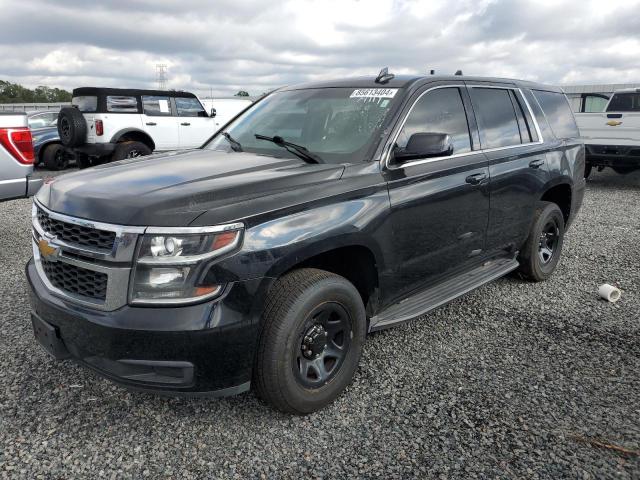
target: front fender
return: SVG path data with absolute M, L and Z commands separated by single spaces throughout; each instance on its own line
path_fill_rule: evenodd
M 386 190 L 380 190 L 370 195 L 320 206 L 261 223 L 250 228 L 245 232 L 242 249 L 234 255 L 212 266 L 210 272 L 217 281 L 237 281 L 263 277 L 276 278 L 297 265 L 314 256 L 339 248 L 349 246 L 361 246 L 371 250 L 379 269 L 385 269 L 385 259 L 382 253 L 385 249 L 383 243 L 391 238 L 386 221 L 389 205 Z

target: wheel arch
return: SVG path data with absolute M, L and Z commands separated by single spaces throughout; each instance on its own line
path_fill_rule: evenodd
M 376 309 L 378 302 L 378 292 L 380 283 L 379 274 L 379 256 L 375 252 L 375 248 L 363 242 L 350 241 L 345 238 L 334 243 L 330 246 L 322 243 L 307 246 L 304 250 L 304 255 L 296 252 L 280 259 L 267 273 L 268 277 L 277 278 L 294 270 L 302 268 L 314 268 L 331 272 L 344 277 L 354 285 L 358 291 L 369 314 Z
M 555 203 L 559 207 L 563 214 L 565 225 L 568 225 L 572 216 L 572 210 L 573 190 L 572 186 L 569 182 L 559 181 L 548 185 L 547 186 L 540 197 L 540 201 L 545 201 Z
M 111 139 L 110 143 L 117 143 L 125 141 L 138 141 L 145 144 L 153 151 L 155 150 L 155 143 L 149 134 L 141 130 L 133 128 L 127 128 L 119 131 L 114 134 Z

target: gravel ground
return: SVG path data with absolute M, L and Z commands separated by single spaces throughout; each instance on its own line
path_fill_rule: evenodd
M 416 321 L 370 336 L 354 384 L 330 408 L 306 417 L 291 417 L 274 412 L 249 393 L 226 399 L 175 399 L 128 392 L 71 363 L 56 363 L 40 350 L 32 336 L 22 268 L 29 258 L 29 200 L 0 204 L 0 292 L 0 477 L 13 478 L 357 478 L 640 478 L 640 175 L 620 176 L 605 172 L 593 174 L 580 216 L 568 234 L 560 267 L 551 281 L 536 285 L 508 277 L 492 283 Z M 595 291 L 601 282 L 617 283 L 624 293 L 616 305 L 599 300 Z

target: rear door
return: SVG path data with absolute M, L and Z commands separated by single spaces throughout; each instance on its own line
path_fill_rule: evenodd
M 445 133 L 451 136 L 454 148 L 452 156 L 414 160 L 399 164 L 388 161 L 384 174 L 388 182 L 395 255 L 398 268 L 393 279 L 395 283 L 394 294 L 400 296 L 427 284 L 475 260 L 483 252 L 489 212 L 489 173 L 485 156 L 478 150 L 477 133 L 468 97 L 464 85 L 443 84 L 435 87 L 430 86 L 417 93 L 400 129 L 394 139 L 394 148 L 403 148 L 413 133 Z
M 487 157 L 491 179 L 491 206 L 487 236 L 487 250 L 513 250 L 519 248 L 527 238 L 535 206 L 541 192 L 549 177 L 545 154 L 541 144 L 541 135 L 526 101 L 519 89 L 511 85 L 468 85 L 479 129 L 480 143 Z
M 179 116 L 179 126 L 180 148 L 199 148 L 217 130 L 214 118 L 210 117 L 198 99 L 194 97 L 176 97 L 175 102 L 178 118 Z
M 142 96 L 143 109 L 142 120 L 143 128 L 151 137 L 155 144 L 155 150 L 174 150 L 180 148 L 179 133 L 179 120 L 174 109 L 170 96 Z

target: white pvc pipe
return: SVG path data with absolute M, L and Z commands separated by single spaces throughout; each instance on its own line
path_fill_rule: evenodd
M 617 288 L 609 284 L 603 284 L 599 286 L 598 291 L 599 295 L 606 300 L 613 303 L 617 302 L 621 296 L 621 291 Z

